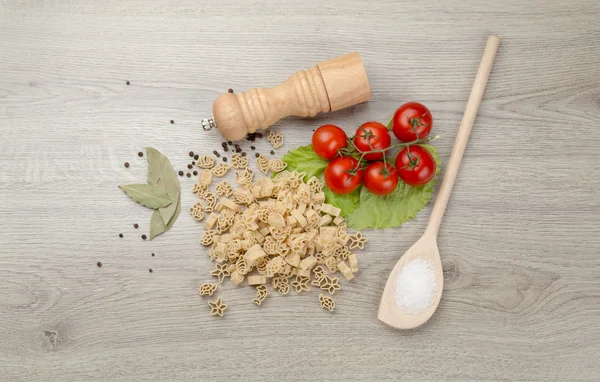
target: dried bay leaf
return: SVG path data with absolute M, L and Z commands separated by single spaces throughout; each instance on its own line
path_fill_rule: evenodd
M 173 204 L 171 199 L 166 193 L 164 188 L 156 184 L 130 184 L 118 187 L 125 192 L 132 200 L 146 207 L 154 209 L 163 208 Z
M 179 205 L 180 193 L 180 188 L 176 173 L 167 157 L 154 148 L 148 147 L 146 149 L 148 165 L 148 184 L 157 184 L 161 180 L 166 193 L 173 203 L 165 207 L 160 208 L 159 213 L 162 219 L 163 223 L 167 229 L 169 224 L 176 214 Z
M 174 224 L 178 217 L 181 211 L 180 202 L 178 201 L 175 211 L 172 217 L 167 225 L 164 224 L 162 217 L 159 210 L 155 210 L 151 218 L 150 227 L 150 240 L 159 235 L 165 232 L 171 228 Z

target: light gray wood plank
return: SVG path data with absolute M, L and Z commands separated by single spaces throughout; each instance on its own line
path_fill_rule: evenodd
M 230 1 L 6 1 L 0 2 L 0 215 L 4 228 L 0 236 L 0 369 L 3 380 L 340 380 L 457 379 L 594 380 L 600 372 L 600 173 L 597 156 L 600 139 L 600 4 L 596 1 L 396 1 Z M 361 256 L 361 272 L 336 299 L 338 309 L 332 316 L 318 308 L 317 295 L 276 297 L 260 308 L 251 304 L 252 290 L 224 285 L 220 294 L 230 307 L 222 321 L 209 317 L 206 302 L 195 294 L 200 283 L 209 280 L 210 262 L 198 242 L 201 229 L 185 212 L 194 201 L 190 180 L 182 179 L 182 215 L 173 230 L 149 243 L 138 238 L 148 227 L 150 212 L 129 201 L 115 186 L 145 179 L 145 161 L 135 154 L 150 145 L 166 153 L 178 170 L 188 163 L 187 151 L 208 152 L 222 142 L 216 133 L 203 133 L 198 122 L 209 114 L 214 97 L 230 87 L 240 92 L 254 86 L 275 86 L 297 70 L 356 49 L 364 59 L 374 96 L 372 102 L 311 120 L 287 119 L 276 126 L 287 134 L 283 151 L 308 143 L 311 130 L 323 123 L 336 123 L 350 131 L 365 120 L 387 120 L 397 105 L 417 99 L 433 110 L 440 154 L 447 161 L 487 35 L 497 32 L 503 40 L 440 233 L 439 242 L 447 281 L 439 311 L 425 327 L 409 332 L 397 332 L 376 321 L 376 308 L 387 274 L 399 256 L 422 234 L 431 206 L 401 229 L 368 232 L 369 247 Z

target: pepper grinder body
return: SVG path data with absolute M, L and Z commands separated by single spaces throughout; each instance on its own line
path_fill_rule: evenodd
M 318 64 L 305 71 L 299 71 L 292 75 L 282 84 L 273 88 L 254 88 L 242 93 L 226 93 L 219 96 L 215 101 L 213 107 L 214 118 L 202 121 L 203 127 L 208 130 L 215 125 L 225 139 L 238 140 L 253 132 L 266 129 L 280 119 L 289 116 L 312 117 L 319 113 L 334 111 L 360 103 L 371 99 L 371 93 L 366 73 L 360 56 L 356 51 L 349 54 Z

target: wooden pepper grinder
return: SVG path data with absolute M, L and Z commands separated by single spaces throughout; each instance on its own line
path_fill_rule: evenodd
M 371 93 L 366 73 L 358 51 L 317 64 L 306 71 L 298 71 L 282 84 L 274 88 L 260 89 L 254 88 L 245 93 L 226 93 L 219 96 L 213 104 L 213 117 L 202 121 L 203 130 L 209 130 L 216 126 L 224 138 L 231 140 L 238 140 L 243 138 L 249 133 L 266 129 L 280 119 L 288 116 L 313 117 L 318 113 L 334 111 L 367 101 L 371 99 Z

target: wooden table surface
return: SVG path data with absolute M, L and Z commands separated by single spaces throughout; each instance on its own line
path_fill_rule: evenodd
M 417 1 L 274 1 L 29 1 L 7 0 L 0 2 L 0 272 L 0 381 L 136 380 L 447 380 L 451 379 L 592 380 L 600 375 L 600 68 L 600 4 L 597 0 Z M 338 308 L 333 315 L 319 308 L 315 291 L 308 295 L 273 296 L 263 307 L 252 305 L 253 289 L 225 284 L 220 293 L 229 306 L 225 319 L 209 317 L 207 303 L 197 295 L 198 285 L 209 280 L 210 261 L 198 243 L 201 227 L 185 212 L 193 202 L 192 179 L 181 179 L 183 213 L 173 229 L 151 242 L 139 238 L 147 232 L 151 212 L 130 201 L 116 186 L 145 180 L 145 158 L 137 158 L 137 152 L 150 145 L 167 154 L 178 171 L 189 162 L 188 151 L 209 152 L 222 143 L 216 131 L 204 133 L 198 123 L 210 113 L 214 97 L 230 88 L 240 91 L 256 86 L 274 86 L 299 69 L 354 50 L 361 52 L 373 92 L 372 102 L 311 120 L 288 119 L 276 126 L 287 135 L 283 151 L 308 143 L 312 128 L 332 122 L 351 130 L 366 120 L 386 120 L 400 103 L 417 99 L 432 109 L 441 157 L 447 161 L 486 39 L 493 32 L 503 39 L 438 240 L 444 266 L 445 290 L 439 309 L 430 322 L 415 331 L 394 331 L 375 319 L 378 302 L 387 274 L 398 258 L 423 232 L 432 204 L 402 228 L 365 232 L 371 241 L 360 257 L 361 273 L 336 298 Z

